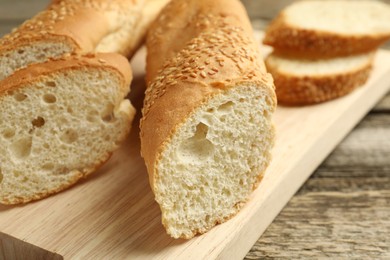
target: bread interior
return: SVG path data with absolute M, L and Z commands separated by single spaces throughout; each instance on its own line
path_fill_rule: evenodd
M 188 238 L 199 232 L 203 233 L 215 225 L 226 220 L 237 212 L 261 179 L 263 173 L 270 159 L 270 151 L 273 144 L 274 130 L 270 118 L 273 111 L 273 104 L 271 99 L 257 86 L 243 84 L 213 97 L 195 111 L 177 130 L 158 161 L 155 183 L 156 200 L 160 205 L 163 216 L 163 222 L 169 234 L 176 238 L 181 237 Z
M 0 80 L 4 79 L 15 71 L 19 69 L 27 67 L 27 65 L 34 63 L 40 63 L 48 60 L 48 57 L 57 58 L 63 55 L 72 51 L 72 47 L 68 44 L 60 42 L 48 42 L 38 41 L 33 44 L 29 44 L 22 46 L 20 46 L 16 49 L 8 51 L 3 52 L 0 56 Z
M 128 113 L 130 106 L 129 101 L 122 101 L 125 94 L 121 88 L 121 79 L 118 74 L 110 70 L 100 70 L 93 68 L 85 68 L 78 70 L 65 70 L 49 76 L 41 76 L 38 81 L 26 84 L 7 92 L 0 97 L 0 197 L 20 202 L 54 192 L 65 187 L 90 172 L 106 160 L 130 127 L 130 119 Z

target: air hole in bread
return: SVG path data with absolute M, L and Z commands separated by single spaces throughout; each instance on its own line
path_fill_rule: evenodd
M 227 113 L 231 111 L 233 107 L 234 103 L 231 101 L 229 101 L 225 103 L 220 105 L 218 108 L 219 113 L 220 112 Z
M 15 178 L 17 178 L 21 176 L 21 172 L 17 171 L 14 171 L 13 174 Z
M 89 111 L 86 118 L 87 120 L 88 121 L 92 123 L 97 122 L 98 120 L 98 112 L 96 110 L 93 110 Z
M 24 101 L 27 97 L 28 96 L 22 93 L 15 93 L 14 96 L 15 100 L 19 102 Z
M 43 146 L 45 149 L 49 149 L 50 147 L 48 143 L 44 143 Z
M 48 171 L 54 169 L 54 165 L 51 163 L 47 163 L 43 165 L 42 168 L 43 170 Z
M 20 48 L 17 52 L 19 53 L 17 54 L 23 54 L 25 51 L 21 49 Z
M 43 101 L 46 103 L 50 103 L 48 104 L 54 103 L 58 100 L 57 99 L 55 95 L 51 94 L 44 94 L 43 97 Z
M 30 137 L 25 137 L 19 139 L 12 143 L 11 150 L 13 154 L 16 158 L 21 159 L 25 158 L 29 156 L 31 152 L 32 142 L 32 138 Z
M 70 170 L 66 167 L 63 166 L 59 168 L 56 172 L 56 174 L 61 175 L 68 174 Z
M 56 83 L 53 81 L 48 81 L 47 83 L 46 81 L 46 86 L 51 87 L 56 87 Z
M 2 183 L 3 179 L 2 169 L 0 167 L 0 185 Z
M 71 113 L 72 115 L 73 111 L 72 107 L 67 107 L 67 111 L 70 115 Z
M 113 113 L 114 107 L 114 105 L 112 104 L 107 104 L 101 115 L 102 120 L 105 122 L 113 122 L 115 119 L 115 117 Z
M 60 138 L 61 141 L 65 143 L 70 144 L 76 141 L 77 141 L 78 137 L 78 133 L 73 129 L 67 129 L 62 135 Z
M 3 130 L 2 134 L 5 139 L 9 139 L 15 136 L 15 130 L 10 128 L 5 128 L 7 129 Z
M 35 127 L 40 128 L 40 127 L 44 126 L 45 122 L 44 118 L 43 118 L 39 116 L 36 119 L 32 120 L 32 125 Z
M 226 196 L 230 196 L 231 195 L 231 191 L 228 189 L 224 188 L 222 191 L 222 193 L 226 195 Z
M 267 110 L 263 110 L 263 116 L 267 118 L 270 117 L 269 112 Z
M 185 140 L 179 145 L 177 152 L 178 157 L 182 163 L 200 163 L 208 158 L 212 157 L 215 148 L 213 144 L 207 139 L 207 135 L 209 127 L 203 123 L 199 123 L 196 127 L 196 131 L 192 137 Z

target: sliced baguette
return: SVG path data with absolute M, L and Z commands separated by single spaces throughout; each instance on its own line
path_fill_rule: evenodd
M 67 188 L 79 180 L 93 172 L 108 159 L 129 131 L 135 111 L 128 100 L 124 99 L 128 92 L 131 79 L 131 70 L 126 58 L 116 54 L 100 54 L 87 57 L 70 56 L 56 61 L 50 61 L 40 64 L 31 65 L 27 68 L 18 71 L 0 83 L 0 204 L 13 204 L 24 203 L 42 198 Z
M 140 20 L 144 0 L 113 0 L 107 1 L 99 0 L 95 1 L 87 0 L 63 0 L 52 4 L 48 8 L 27 21 L 0 40 L 0 80 L 8 76 L 17 69 L 23 68 L 32 63 L 37 63 L 45 61 L 49 58 L 57 58 L 67 53 L 84 53 L 97 51 L 102 52 L 117 52 L 127 56 L 134 52 L 144 34 L 144 30 L 137 30 L 137 24 Z
M 273 76 L 275 83 L 278 103 L 286 105 L 305 105 L 318 103 L 334 99 L 345 95 L 351 92 L 356 88 L 364 84 L 368 78 L 372 68 L 374 52 L 351 56 L 325 59 L 300 59 L 281 56 L 273 53 L 266 58 L 265 62 L 268 70 Z
M 302 1 L 294 3 L 286 8 L 275 18 L 266 31 L 264 43 L 273 47 L 280 52 L 308 57 L 323 57 L 340 56 L 361 53 L 372 51 L 386 41 L 390 39 L 390 5 L 376 1 L 356 1 L 336 0 L 320 1 Z
M 237 213 L 259 183 L 271 159 L 271 151 L 274 141 L 274 130 L 271 120 L 276 104 L 274 89 L 271 76 L 267 74 L 257 45 L 252 37 L 252 30 L 244 8 L 238 0 L 191 0 L 187 1 L 173 0 L 163 11 L 150 30 L 147 39 L 147 87 L 141 123 L 141 151 L 146 163 L 151 186 L 162 212 L 162 222 L 171 237 L 189 239 L 197 234 L 206 232 L 219 223 L 226 221 Z

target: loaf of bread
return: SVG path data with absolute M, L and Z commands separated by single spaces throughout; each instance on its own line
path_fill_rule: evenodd
M 157 1 L 152 0 L 56 0 L 48 8 L 23 24 L 11 33 L 0 39 L 0 80 L 8 76 L 17 69 L 23 68 L 32 63 L 44 62 L 49 58 L 57 58 L 67 53 L 114 52 L 130 57 L 141 43 L 146 33 L 147 28 L 168 0 Z
M 306 57 L 320 57 L 341 56 L 372 51 L 390 38 L 390 5 L 381 2 L 369 0 L 356 1 L 338 0 L 331 0 L 325 1 L 316 0 L 312 1 L 301 1 L 294 3 L 286 8 L 276 17 L 268 28 L 265 35 L 264 43 L 270 45 L 275 48 L 280 52 L 288 53 L 297 55 L 300 54 Z
M 149 31 L 147 38 L 147 87 L 141 123 L 141 151 L 147 167 L 151 186 L 162 212 L 162 222 L 171 237 L 188 239 L 199 233 L 204 233 L 217 224 L 226 221 L 237 213 L 259 183 L 271 159 L 271 151 L 274 141 L 274 129 L 271 120 L 276 104 L 273 82 L 271 76 L 267 73 L 259 51 L 259 45 L 255 43 L 251 26 L 244 8 L 238 0 L 173 0 L 162 12 Z
M 22 203 L 43 198 L 51 194 L 65 189 L 91 173 L 106 161 L 129 132 L 135 111 L 128 100 L 124 99 L 128 93 L 131 79 L 131 70 L 127 59 L 117 54 L 91 54 L 87 56 L 69 56 L 58 60 L 32 65 L 16 72 L 4 80 L 0 82 L 0 204 L 15 204 Z
M 308 59 L 292 57 L 280 56 L 274 53 L 268 56 L 265 61 L 268 70 L 273 76 L 275 82 L 277 98 L 279 103 L 285 105 L 306 105 L 318 103 L 334 99 L 345 95 L 351 92 L 356 88 L 364 84 L 368 78 L 372 69 L 375 52 L 371 52 L 357 55 L 352 55 L 345 57 L 338 57 L 323 59 Z

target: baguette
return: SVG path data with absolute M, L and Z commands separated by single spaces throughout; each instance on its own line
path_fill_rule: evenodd
M 0 81 L 18 69 L 23 68 L 32 63 L 44 62 L 50 58 L 57 58 L 67 53 L 112 52 L 116 52 L 128 56 L 133 53 L 143 37 L 144 30 L 137 31 L 137 23 L 140 19 L 143 4 L 143 0 L 98 0 L 94 1 L 88 0 L 62 0 L 54 3 L 31 19 L 27 21 L 0 40 Z
M 127 59 L 117 54 L 99 54 L 84 56 L 69 56 L 58 60 L 32 65 L 16 72 L 4 80 L 0 82 L 0 204 L 13 204 L 24 203 L 42 198 L 65 189 L 90 174 L 106 161 L 129 132 L 135 111 L 128 100 L 124 99 L 128 93 L 131 79 L 131 70 Z
M 140 128 L 141 152 L 147 167 L 151 187 L 162 212 L 162 222 L 171 237 L 188 239 L 198 234 L 206 232 L 214 226 L 227 220 L 238 213 L 253 190 L 257 187 L 270 161 L 272 148 L 274 141 L 274 130 L 271 118 L 276 106 L 276 101 L 272 77 L 267 73 L 259 51 L 259 47 L 252 38 L 253 32 L 244 8 L 238 0 L 191 0 L 187 1 L 173 0 L 162 12 L 149 31 L 147 38 L 147 87 Z
M 277 98 L 279 103 L 285 105 L 308 105 L 331 100 L 345 95 L 349 93 L 366 82 L 372 69 L 373 61 L 375 52 L 361 54 L 345 57 L 340 57 L 324 59 L 300 59 L 283 56 L 273 53 L 266 58 L 265 63 L 268 70 L 273 76 L 275 82 Z
M 338 0 L 320 1 L 316 1 L 302 1 L 294 3 L 283 10 L 271 23 L 266 32 L 264 43 L 273 47 L 279 52 L 287 54 L 315 58 L 343 56 L 373 51 L 386 41 L 390 39 L 390 5 L 376 1 L 354 1 Z

